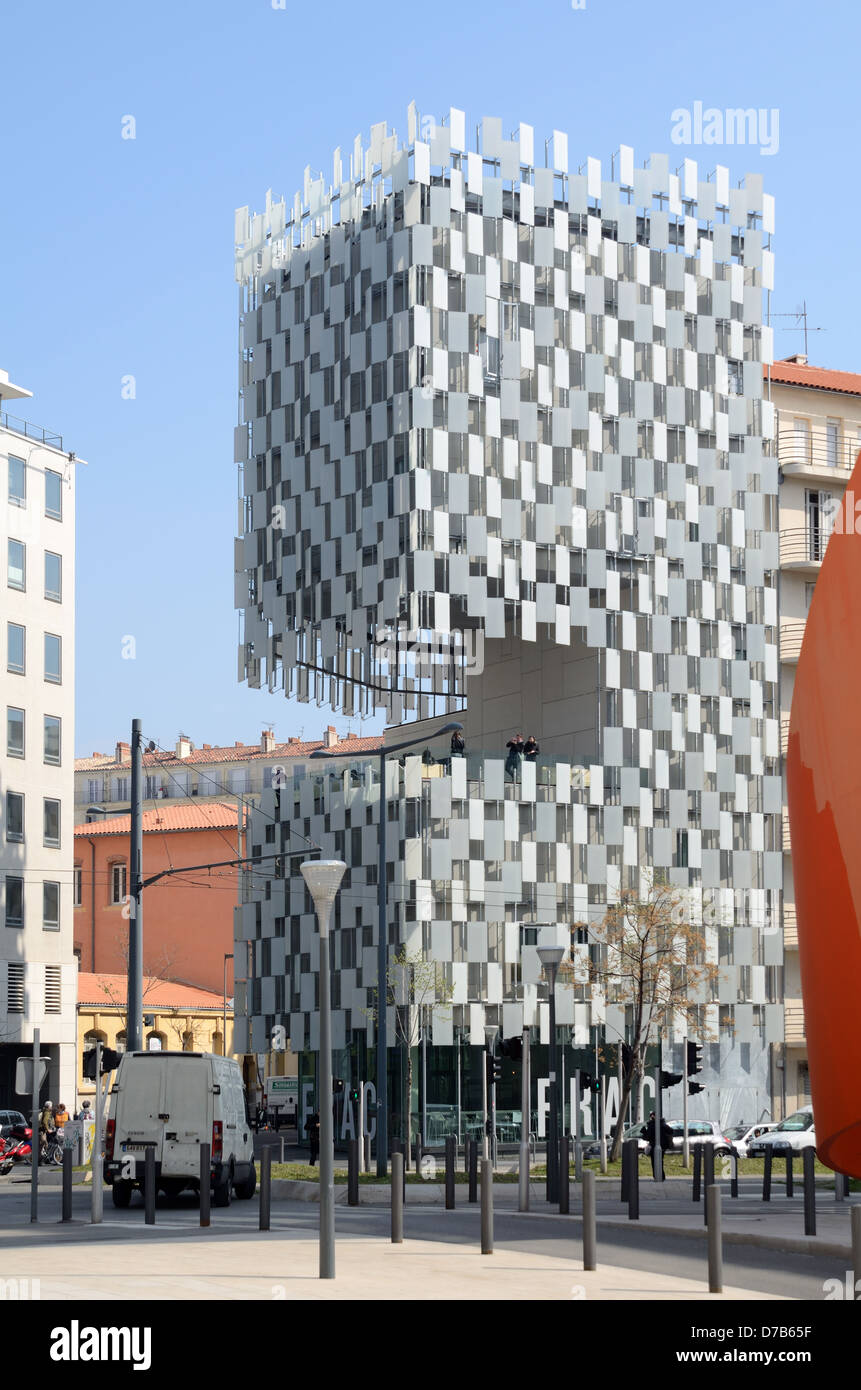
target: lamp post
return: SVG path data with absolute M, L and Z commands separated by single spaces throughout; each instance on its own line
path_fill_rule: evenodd
M 376 1171 L 379 1179 L 387 1175 L 388 1147 L 387 1061 L 388 937 L 386 868 L 387 862 L 387 836 L 386 756 L 430 741 L 436 737 L 462 730 L 463 724 L 451 721 L 431 735 L 424 735 L 381 748 L 378 755 L 379 767 L 380 801 L 378 841 L 378 874 L 377 895 L 378 919 L 376 1041 L 377 1071 Z M 311 754 L 311 758 L 355 757 L 347 750 L 337 751 L 320 748 Z
M 233 953 L 224 953 L 223 978 L 223 1022 L 222 1045 L 222 1055 L 226 1057 L 226 1025 L 227 1003 L 227 962 L 234 959 Z
M 319 1274 L 321 1279 L 333 1279 L 335 1275 L 334 1182 L 334 1128 L 333 1123 L 329 931 L 332 909 L 347 865 L 341 860 L 321 860 L 302 863 L 300 869 L 314 904 L 318 920 L 320 940 L 319 975 L 319 999 L 320 1020 L 318 1092 L 320 1115 L 320 1237 Z
M 556 977 L 565 952 L 563 947 L 538 947 L 538 955 L 547 978 L 549 987 L 550 1072 L 549 1076 L 550 1098 L 550 1116 L 547 1157 L 547 1200 L 553 1202 L 558 1198 L 558 1152 L 559 1144 L 556 1023 L 555 1000 Z
M 486 1045 L 484 1064 L 483 1107 L 484 1135 L 482 1156 L 486 1159 L 493 1159 L 493 1146 L 491 1142 L 491 1121 L 495 1121 L 495 1110 L 493 1088 L 488 1082 L 488 1058 L 492 1058 L 494 1050 L 495 1038 L 498 1031 L 498 1025 L 484 1025 Z

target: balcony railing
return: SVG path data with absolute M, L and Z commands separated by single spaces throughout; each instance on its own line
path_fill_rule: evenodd
M 794 903 L 785 903 L 783 911 L 784 939 L 784 949 L 798 950 L 798 937 L 796 908 Z
M 782 714 L 780 718 L 780 741 L 781 753 L 784 757 L 788 753 L 790 722 L 790 714 Z
M 785 853 L 791 853 L 791 843 L 790 822 L 788 813 L 785 809 L 782 816 L 782 848 Z
M 784 1033 L 786 1045 L 804 1045 L 806 1041 L 806 1031 L 803 1004 L 801 1000 L 790 1000 L 786 999 L 784 1009 Z
M 799 659 L 805 628 L 805 622 L 801 619 L 793 619 L 782 623 L 780 627 L 780 658 L 783 662 L 795 664 Z
M 2 413 L 0 417 L 0 426 L 25 437 L 61 450 L 63 449 L 63 441 L 62 436 L 39 426 L 15 417 Z
M 804 527 L 780 530 L 780 565 L 786 567 L 818 569 L 822 562 L 830 535 L 818 527 Z

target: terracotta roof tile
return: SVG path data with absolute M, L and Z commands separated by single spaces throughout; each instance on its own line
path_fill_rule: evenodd
M 307 758 L 314 750 L 326 747 L 324 740 L 277 743 L 265 752 L 258 744 L 224 747 L 196 748 L 184 759 L 169 750 L 143 754 L 143 765 L 148 769 L 160 767 L 177 768 L 234 762 L 256 761 L 277 762 L 292 758 Z M 128 769 L 130 765 L 129 757 L 118 762 L 113 754 L 75 760 L 75 772 Z M 342 753 L 375 751 L 382 745 L 382 735 L 364 737 L 341 738 L 332 748 Z
M 182 982 L 174 982 L 144 976 L 144 1011 L 172 1008 L 211 1009 L 221 1012 L 223 1008 L 223 996 Z M 127 979 L 125 975 L 80 972 L 78 976 L 78 1005 L 125 1007 L 127 996 Z M 231 1012 L 229 1000 L 227 1012 Z
M 766 379 L 770 376 L 773 382 L 850 395 L 861 395 L 861 374 L 822 368 L 786 360 L 781 360 L 763 368 Z
M 237 828 L 237 803 L 211 802 L 200 803 L 181 801 L 177 803 L 165 801 L 163 805 L 143 811 L 142 828 L 144 833 L 166 833 L 213 828 Z M 130 835 L 130 815 L 126 814 L 102 820 L 80 823 L 75 826 L 75 836 Z

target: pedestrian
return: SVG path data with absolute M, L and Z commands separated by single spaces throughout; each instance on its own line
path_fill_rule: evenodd
M 508 753 L 505 765 L 505 773 L 514 781 L 524 748 L 524 741 L 521 733 L 518 732 L 514 737 L 507 742 Z
M 452 756 L 463 756 L 465 748 L 465 743 L 461 731 L 455 730 L 451 738 L 451 752 Z
M 540 751 L 539 745 L 533 735 L 530 734 L 523 747 L 523 756 L 524 760 L 530 761 L 534 762 L 537 755 Z
M 54 1118 L 52 1102 L 50 1100 L 45 1102 L 40 1116 L 39 1125 L 40 1134 L 47 1135 L 54 1132 L 56 1125 Z
M 661 1165 L 660 1181 L 665 1181 L 664 1160 L 666 1153 L 672 1149 L 673 1139 L 673 1131 L 662 1115 L 660 1127 Z M 649 1144 L 653 1176 L 656 1177 L 656 1124 L 654 1111 L 651 1111 L 644 1132 L 644 1136 Z
M 304 1126 L 305 1132 L 308 1137 L 310 1146 L 310 1166 L 314 1166 L 319 1155 L 320 1133 L 320 1124 L 319 1113 L 316 1112 L 307 1118 Z

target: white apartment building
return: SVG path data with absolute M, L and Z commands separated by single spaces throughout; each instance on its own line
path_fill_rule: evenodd
M 74 455 L 64 450 L 61 437 L 9 414 L 0 413 L 0 525 L 6 573 L 2 584 L 4 660 L 0 668 L 6 737 L 0 752 L 0 1104 L 24 1108 L 25 1098 L 14 1093 L 15 1061 L 32 1047 L 34 1029 L 39 1028 L 41 1053 L 52 1060 L 42 1096 L 72 1104 L 75 1093 L 76 964 L 73 953 L 73 880 L 74 606 L 75 578 Z M 32 394 L 0 373 L 0 407 Z
M 836 514 L 861 445 L 861 375 L 813 367 L 802 353 L 767 367 L 766 393 L 776 407 L 779 466 L 780 562 L 779 595 L 780 629 L 780 694 L 782 751 L 786 753 L 793 689 L 807 614 Z M 810 1101 L 806 1034 L 801 987 L 790 834 L 784 787 L 783 836 L 784 864 L 783 901 L 785 1032 L 783 1083 L 786 1108 L 790 1111 Z

